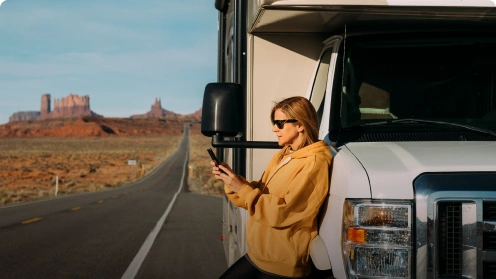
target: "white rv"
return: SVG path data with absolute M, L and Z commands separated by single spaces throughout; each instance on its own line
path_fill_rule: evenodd
M 311 242 L 311 258 L 317 268 L 332 271 L 335 278 L 496 278 L 496 9 L 494 1 L 483 0 L 227 0 L 217 0 L 214 5 L 219 11 L 218 82 L 206 85 L 201 132 L 210 137 L 220 159 L 249 180 L 258 180 L 277 147 L 269 116 L 273 102 L 295 95 L 307 96 L 314 105 L 320 117 L 320 138 L 328 142 L 334 157 L 328 198 L 324 203 L 318 236 Z M 224 198 L 223 228 L 226 257 L 230 265 L 247 251 L 245 240 L 246 211 L 233 205 Z

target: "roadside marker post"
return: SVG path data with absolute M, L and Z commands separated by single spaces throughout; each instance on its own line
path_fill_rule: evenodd
M 57 196 L 58 192 L 58 186 L 59 182 L 58 184 L 59 179 L 58 181 L 58 176 L 56 176 L 56 185 L 55 192 L 55 196 Z

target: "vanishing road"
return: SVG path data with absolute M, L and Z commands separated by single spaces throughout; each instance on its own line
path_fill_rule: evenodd
M 151 174 L 139 181 L 116 189 L 43 200 L 29 203 L 0 207 L 0 279 L 43 278 L 102 278 L 106 279 L 119 278 L 217 278 L 227 267 L 221 241 L 222 198 L 187 193 L 187 167 L 189 139 L 189 127 L 185 127 L 183 139 L 178 149 Z

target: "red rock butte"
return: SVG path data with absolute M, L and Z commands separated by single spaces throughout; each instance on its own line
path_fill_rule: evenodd
M 59 99 L 54 99 L 53 111 L 51 108 L 51 94 L 43 94 L 41 100 L 41 106 L 40 111 L 30 111 L 16 112 L 9 118 L 9 122 L 20 121 L 28 121 L 43 120 L 61 118 L 75 118 L 88 116 L 95 117 L 104 117 L 90 110 L 89 95 L 82 96 L 82 97 L 71 93 L 69 96 Z
M 129 118 L 161 118 L 174 116 L 178 116 L 178 114 L 174 113 L 174 112 L 163 109 L 162 107 L 160 98 L 156 98 L 154 103 L 151 107 L 150 111 L 144 114 L 133 115 Z
M 23 121 L 28 121 L 45 120 L 65 118 L 72 118 L 91 117 L 102 118 L 104 117 L 90 110 L 90 100 L 88 95 L 82 96 L 83 97 L 71 93 L 69 96 L 59 99 L 53 99 L 53 111 L 52 108 L 52 99 L 50 93 L 42 95 L 40 111 L 27 111 L 15 112 L 9 119 L 9 123 Z M 145 119 L 150 118 L 184 120 L 201 121 L 202 108 L 192 114 L 182 115 L 162 108 L 161 102 L 160 98 L 155 98 L 155 102 L 151 107 L 150 111 L 144 114 L 139 114 L 130 116 L 131 119 Z
M 51 110 L 51 94 L 44 94 L 42 97 L 41 104 L 40 115 L 37 120 L 43 120 L 57 118 L 76 117 L 89 116 L 93 116 L 100 117 L 102 116 L 95 113 L 90 110 L 89 97 L 88 95 L 82 96 L 82 97 L 74 94 L 70 94 L 69 96 L 59 99 L 54 99 L 54 103 L 53 110 Z

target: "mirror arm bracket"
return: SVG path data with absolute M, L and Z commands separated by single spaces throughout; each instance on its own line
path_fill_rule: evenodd
M 281 149 L 281 145 L 280 147 L 277 142 L 261 141 L 227 141 L 223 140 L 221 135 L 217 134 L 216 134 L 212 136 L 212 146 L 218 148 L 245 148 L 268 149 Z

